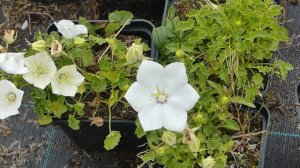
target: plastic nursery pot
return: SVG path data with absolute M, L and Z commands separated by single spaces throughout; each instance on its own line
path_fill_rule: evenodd
M 155 26 L 150 22 L 146 20 L 142 19 L 133 19 L 129 25 L 125 26 L 125 27 L 121 32 L 120 34 L 125 35 L 135 35 L 140 37 L 143 39 L 144 39 L 149 42 L 148 44 L 151 49 L 151 58 L 154 60 L 156 60 L 158 56 L 158 52 L 153 41 L 152 36 L 152 30 L 153 30 Z M 53 22 L 52 24 L 50 24 L 46 30 L 47 33 L 49 33 L 53 31 L 57 31 L 57 29 Z M 107 23 L 110 21 L 106 20 L 90 20 L 90 23 L 103 23 L 103 22 Z M 72 21 L 77 24 L 79 21 L 77 20 Z
M 295 99 L 296 104 L 298 104 L 300 103 L 300 81 L 298 81 L 296 85 L 295 92 L 295 98 L 296 100 Z M 300 118 L 300 106 L 298 105 L 296 107 L 296 111 L 297 109 L 299 120 Z
M 264 131 L 269 130 L 270 122 L 270 112 L 268 108 L 263 105 L 259 103 L 255 103 L 256 108 L 247 110 L 251 113 L 253 113 L 255 114 L 259 112 L 262 118 L 262 131 Z M 265 158 L 266 145 L 267 141 L 267 137 L 266 135 L 262 135 L 262 137 L 260 147 L 260 156 L 257 168 L 262 168 L 264 166 Z
M 54 120 L 52 125 L 60 127 L 75 145 L 84 150 L 88 152 L 105 151 L 104 146 L 104 141 L 106 137 L 109 133 L 109 122 L 105 120 L 103 126 L 99 127 L 94 125 L 90 126 L 91 121 L 87 120 L 80 120 L 80 130 L 74 130 L 68 126 L 68 120 Z M 111 124 L 112 126 L 112 130 L 116 131 L 120 131 L 121 135 L 121 138 L 118 146 L 111 151 L 137 151 L 140 149 L 137 147 L 147 142 L 145 138 L 138 139 L 135 134 L 135 130 L 136 126 L 134 121 L 124 120 L 112 120 Z
M 80 148 L 88 152 L 104 151 L 104 141 L 106 137 L 109 133 L 109 127 L 108 121 L 104 121 L 103 126 L 99 127 L 94 126 L 90 126 L 91 122 L 90 120 L 80 120 L 80 130 L 74 130 L 68 126 L 68 120 L 54 120 L 53 125 L 60 127 L 66 134 L 70 138 L 72 142 Z M 138 139 L 135 134 L 136 125 L 134 121 L 126 120 L 112 120 L 112 130 L 120 131 L 122 137 L 119 144 L 113 151 L 137 151 L 139 145 L 146 143 L 146 139 Z M 146 40 L 151 48 L 151 55 L 152 59 L 157 59 L 157 51 L 152 40 L 152 31 L 154 27 L 149 21 L 138 19 L 132 20 L 131 24 L 125 27 L 120 34 L 125 35 L 135 35 L 140 37 Z M 57 31 L 56 25 L 52 24 L 47 28 L 46 32 L 49 33 L 53 31 Z M 90 23 L 108 22 L 109 21 L 103 20 L 94 20 Z M 76 23 L 79 21 L 73 21 Z

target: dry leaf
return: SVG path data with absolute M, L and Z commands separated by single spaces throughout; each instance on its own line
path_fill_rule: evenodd
M 90 126 L 95 125 L 98 127 L 101 127 L 103 125 L 104 121 L 101 117 L 93 117 L 92 120 L 91 124 L 90 125 Z

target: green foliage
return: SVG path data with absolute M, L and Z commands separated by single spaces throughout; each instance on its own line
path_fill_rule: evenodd
M 108 134 L 104 142 L 104 147 L 106 150 L 110 150 L 114 148 L 118 145 L 119 141 L 120 141 L 121 135 L 119 131 L 111 131 L 109 135 Z
M 80 128 L 80 124 L 79 126 L 80 122 L 80 121 L 76 119 L 74 115 L 69 115 L 68 124 L 68 126 L 75 130 L 79 130 Z
M 174 13 L 174 8 L 171 8 L 163 26 L 156 28 L 153 32 L 153 39 L 161 54 L 160 61 L 166 64 L 179 60 L 185 64 L 189 78 L 189 83 L 198 91 L 201 96 L 195 108 L 189 113 L 188 128 L 183 133 L 176 133 L 176 144 L 172 146 L 165 144 L 166 134 L 163 130 L 145 133 L 151 150 L 141 157 L 145 162 L 154 161 L 167 167 L 198 167 L 196 166 L 222 168 L 227 166 L 227 155 L 235 143 L 227 133 L 240 131 L 241 126 L 232 114 L 234 107 L 247 107 L 255 108 L 254 99 L 261 94 L 260 90 L 265 87 L 267 73 L 274 73 L 283 79 L 287 78 L 287 73 L 294 68 L 290 64 L 280 60 L 271 63 L 272 53 L 277 50 L 280 42 L 287 42 L 288 38 L 286 30 L 277 22 L 276 17 L 281 14 L 282 7 L 273 4 L 271 0 L 230 0 L 216 6 L 210 4 L 204 5 L 199 9 L 191 10 L 187 15 L 185 20 L 181 20 Z M 136 133 L 139 137 L 145 135 L 138 123 Z

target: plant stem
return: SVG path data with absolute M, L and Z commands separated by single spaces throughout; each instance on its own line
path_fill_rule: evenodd
M 251 133 L 240 135 L 230 137 L 233 139 L 241 138 L 247 136 L 247 137 L 251 136 L 255 136 L 259 134 L 262 134 L 267 132 L 265 129 L 264 131 L 260 131 L 255 133 Z
M 112 117 L 111 112 L 111 106 L 109 106 L 109 128 L 110 134 L 112 132 L 111 127 L 111 121 Z
M 129 18 L 125 23 L 116 34 L 113 35 L 113 38 L 116 38 L 121 32 L 125 27 L 130 20 Z M 112 47 L 108 46 L 98 59 L 97 63 L 99 63 L 101 59 L 107 52 L 107 51 Z

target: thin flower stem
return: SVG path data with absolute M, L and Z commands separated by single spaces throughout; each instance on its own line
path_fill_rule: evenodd
M 127 24 L 131 19 L 128 19 L 125 23 L 120 29 L 117 33 L 112 36 L 114 38 L 116 38 L 121 32 L 125 27 Z M 102 58 L 107 52 L 111 47 L 109 45 L 101 55 L 98 60 L 97 63 L 99 63 Z
M 111 113 L 111 107 L 109 105 L 109 128 L 110 134 L 112 132 L 111 125 L 112 114 Z
M 230 137 L 233 139 L 236 139 L 244 137 L 254 136 L 268 132 L 265 130 L 264 131 L 260 131 L 255 133 L 251 133 L 240 135 Z

